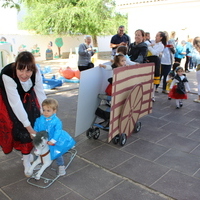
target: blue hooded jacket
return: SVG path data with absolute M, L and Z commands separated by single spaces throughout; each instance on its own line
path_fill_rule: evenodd
M 37 132 L 42 131 L 46 131 L 48 132 L 49 140 L 53 140 L 52 139 L 56 141 L 55 146 L 53 146 L 49 145 L 51 157 L 52 161 L 53 160 L 59 157 L 65 153 L 74 146 L 76 142 L 74 140 L 66 131 L 62 130 L 62 123 L 60 119 L 55 115 L 57 114 L 53 114 L 50 118 L 49 116 L 48 118 L 43 115 L 36 119 L 36 121 L 34 125 L 34 130 Z
M 186 45 L 182 46 L 183 45 L 177 45 L 176 47 L 175 58 L 180 58 L 181 59 L 185 57 L 187 55 L 185 54 L 180 54 L 184 52 L 186 53 Z

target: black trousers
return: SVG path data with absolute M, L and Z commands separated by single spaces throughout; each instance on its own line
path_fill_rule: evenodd
M 179 65 L 180 67 L 180 63 L 175 62 L 173 65 L 173 70 L 174 72 Z
M 175 56 L 175 62 L 177 62 L 181 63 L 182 58 L 181 60 L 181 58 L 176 58 Z
M 187 56 L 186 56 L 185 69 L 185 71 L 187 71 L 189 66 L 191 63 L 190 63 L 191 61 L 191 57 Z
M 161 63 L 161 79 L 163 75 L 163 90 L 166 90 L 166 84 L 167 86 L 166 79 L 171 69 L 171 65 L 162 65 Z

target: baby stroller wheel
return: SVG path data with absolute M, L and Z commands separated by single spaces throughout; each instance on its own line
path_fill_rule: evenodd
M 112 140 L 114 144 L 118 144 L 120 138 L 119 135 L 116 135 Z
M 127 137 L 125 133 L 122 133 L 120 136 L 119 140 L 119 144 L 122 146 L 124 146 L 127 140 Z
M 99 138 L 100 134 L 100 130 L 97 126 L 94 130 L 95 134 L 94 132 L 93 139 L 97 140 Z
M 86 137 L 87 135 L 88 139 L 91 139 L 93 135 L 94 129 L 93 128 L 89 128 L 86 132 Z
M 136 122 L 134 129 L 134 133 L 138 133 L 141 129 L 141 122 Z

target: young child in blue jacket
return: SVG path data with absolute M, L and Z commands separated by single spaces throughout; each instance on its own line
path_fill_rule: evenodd
M 58 109 L 58 104 L 57 100 L 50 98 L 46 99 L 42 102 L 42 107 L 43 113 L 40 117 L 36 119 L 36 121 L 34 125 L 34 129 L 36 132 L 43 131 L 47 131 L 48 133 L 49 139 L 48 144 L 50 148 L 51 159 L 54 160 L 55 158 L 58 166 L 58 173 L 61 177 L 62 176 L 66 174 L 64 163 L 64 160 L 62 154 L 66 152 L 75 145 L 75 141 L 73 139 L 66 131 L 62 130 L 62 123 L 60 119 L 56 116 L 56 113 Z M 59 152 L 59 154 L 54 156 L 54 152 Z M 64 139 L 67 142 L 63 144 Z

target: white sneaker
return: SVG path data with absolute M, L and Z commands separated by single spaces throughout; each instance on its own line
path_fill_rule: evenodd
M 63 176 L 66 174 L 65 168 L 64 164 L 63 166 L 59 166 L 58 173 L 58 175 Z

